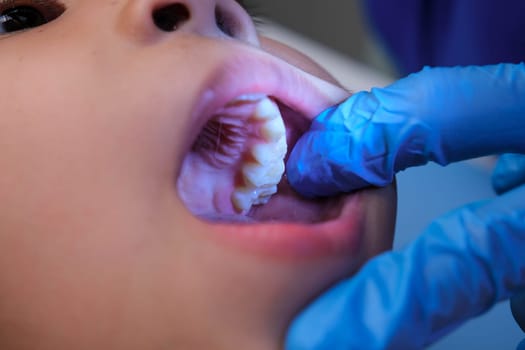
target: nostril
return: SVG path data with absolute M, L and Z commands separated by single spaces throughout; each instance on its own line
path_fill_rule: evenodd
M 184 4 L 176 3 L 174 4 L 170 4 L 159 8 L 153 11 L 153 20 L 156 26 L 160 29 L 167 32 L 171 32 L 177 30 L 182 24 L 190 19 L 191 15 L 189 9 Z
M 225 34 L 230 37 L 235 37 L 239 25 L 237 21 L 233 16 L 233 15 L 225 11 L 221 7 L 216 7 L 215 12 L 215 20 L 218 28 Z

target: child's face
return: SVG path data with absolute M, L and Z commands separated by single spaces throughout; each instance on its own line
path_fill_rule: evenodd
M 258 38 L 250 18 L 234 0 L 182 0 L 167 19 L 180 19 L 177 31 L 161 31 L 152 20 L 152 13 L 173 2 L 162 0 L 72 0 L 63 2 L 65 13 L 45 25 L 0 38 L 0 75 L 4 81 L 0 99 L 0 282 L 0 349 L 278 349 L 290 319 L 311 299 L 339 279 L 350 274 L 369 257 L 391 246 L 395 209 L 394 187 L 366 190 L 345 198 L 318 202 L 303 201 L 290 194 L 284 179 L 280 185 L 281 193 L 250 214 L 254 222 L 240 223 L 229 201 L 236 174 L 244 160 L 234 155 L 231 162 L 215 168 L 192 145 L 207 119 L 227 103 L 244 94 L 267 94 L 298 112 L 282 109 L 289 133 L 289 148 L 314 115 L 347 97 L 346 92 L 276 58 L 277 54 L 306 70 L 324 75 L 317 66 L 282 45 Z M 20 5 L 32 6 L 49 15 L 55 1 L 20 0 Z M 203 208 L 212 221 L 201 220 L 192 214 Z M 18 5 L 17 1 L 5 0 L 1 12 Z M 190 158 L 194 167 L 185 167 Z

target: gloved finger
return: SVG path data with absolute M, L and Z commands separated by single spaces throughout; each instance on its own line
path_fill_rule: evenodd
M 443 336 L 468 319 L 483 313 L 497 302 L 509 298 L 514 292 L 525 287 L 525 190 L 524 186 L 491 201 L 471 205 L 455 211 L 434 222 L 426 231 L 404 251 L 387 253 L 371 260 L 352 278 L 342 282 L 323 295 L 297 317 L 290 327 L 286 344 L 288 349 L 419 349 Z
M 525 65 L 502 64 L 497 66 L 440 68 L 427 69 L 400 80 L 385 88 L 376 88 L 369 92 L 360 92 L 341 104 L 326 111 L 313 121 L 312 127 L 295 146 L 287 163 L 288 181 L 299 193 L 310 196 L 325 196 L 338 192 L 349 192 L 368 185 L 382 186 L 391 182 L 395 172 L 432 161 L 444 165 L 453 162 L 481 156 L 506 152 L 525 152 L 525 98 Z
M 393 164 L 384 168 L 392 170 L 387 174 L 382 171 L 370 171 L 370 169 L 383 168 L 385 160 L 380 156 L 385 154 L 385 149 L 378 146 L 381 142 L 376 143 L 366 142 L 357 142 L 361 139 L 350 131 L 359 128 L 358 124 L 366 124 L 368 116 L 367 107 L 370 103 L 368 93 L 363 93 L 356 94 L 339 106 L 333 107 L 325 111 L 314 120 L 310 130 L 301 137 L 293 149 L 287 162 L 287 179 L 304 196 L 309 198 L 335 195 L 344 192 L 349 192 L 356 188 L 367 187 L 370 183 L 379 186 L 384 186 L 392 182 L 394 177 Z M 369 128 L 367 138 L 382 140 L 383 136 L 381 128 Z M 349 114 L 355 115 L 352 122 L 344 117 Z M 365 111 L 363 115 L 359 115 L 360 111 Z M 332 112 L 337 109 L 337 113 Z M 341 114 L 340 110 L 345 110 Z
M 505 154 L 500 157 L 492 176 L 492 184 L 495 191 L 499 194 L 506 192 L 520 185 L 525 184 L 525 155 L 521 154 Z
M 523 292 L 511 298 L 511 310 L 514 317 L 516 321 L 522 330 L 525 332 L 525 292 Z

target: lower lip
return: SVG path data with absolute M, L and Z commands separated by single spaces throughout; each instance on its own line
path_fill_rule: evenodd
M 346 196 L 341 215 L 336 219 L 322 223 L 311 224 L 289 223 L 229 224 L 209 224 L 208 231 L 213 238 L 248 252 L 283 259 L 303 259 L 327 256 L 356 254 L 359 249 L 364 230 L 364 213 L 362 192 Z

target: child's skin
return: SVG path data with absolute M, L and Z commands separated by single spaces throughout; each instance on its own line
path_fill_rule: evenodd
M 197 121 L 203 96 L 216 76 L 229 76 L 252 92 L 276 93 L 274 68 L 286 73 L 277 77 L 286 81 L 287 74 L 300 75 L 311 94 L 320 97 L 299 102 L 298 90 L 287 89 L 288 98 L 309 118 L 347 97 L 347 92 L 288 65 L 274 54 L 324 79 L 327 73 L 300 54 L 277 43 L 259 38 L 248 15 L 234 0 L 180 0 L 192 16 L 174 32 L 159 30 L 152 20 L 152 11 L 172 2 L 164 0 L 63 0 L 64 14 L 42 26 L 0 37 L 0 75 L 4 82 L 0 96 L 0 200 L 0 349 L 278 349 L 290 320 L 306 303 L 339 279 L 350 274 L 369 257 L 391 247 L 395 209 L 395 189 L 391 187 L 362 191 L 350 219 L 333 220 L 331 227 L 305 224 L 219 224 L 201 221 L 192 216 L 177 195 L 176 181 L 181 165 L 201 126 Z M 303 242 L 312 242 L 313 234 L 325 237 L 337 230 L 348 231 L 349 246 L 337 248 L 342 239 L 329 240 L 335 248 L 298 250 Z M 215 23 L 216 5 L 234 19 L 233 37 L 223 33 Z M 2 11 L 14 5 L 54 6 L 53 1 L 5 1 Z M 252 232 L 258 232 L 252 245 L 246 243 Z M 252 78 L 242 73 L 248 63 Z M 295 232 L 306 232 L 304 241 Z M 284 245 L 281 237 L 291 237 Z

